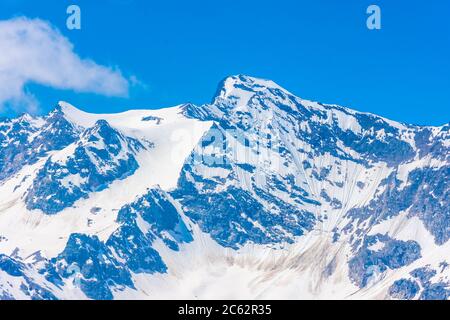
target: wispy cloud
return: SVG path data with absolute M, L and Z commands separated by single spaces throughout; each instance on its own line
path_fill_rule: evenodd
M 31 92 L 27 92 L 25 88 L 28 83 L 34 83 L 60 89 L 67 89 L 79 92 L 87 92 L 110 96 L 128 96 L 129 81 L 121 74 L 120 70 L 100 65 L 91 60 L 80 58 L 74 51 L 73 44 L 55 28 L 47 22 L 37 19 L 30 19 L 23 17 L 9 20 L 0 21 L 0 111 L 8 104 L 18 108 L 24 108 L 31 111 L 37 107 L 36 100 Z

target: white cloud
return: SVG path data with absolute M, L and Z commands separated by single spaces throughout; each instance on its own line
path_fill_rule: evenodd
M 37 102 L 33 95 L 25 90 L 25 86 L 29 83 L 34 83 L 60 89 L 67 89 L 79 92 L 87 92 L 110 96 L 128 96 L 129 82 L 124 78 L 119 70 L 99 65 L 88 59 L 81 59 L 74 51 L 73 45 L 56 29 L 47 22 L 37 19 L 30 19 L 22 17 L 9 20 L 0 21 L 0 111 L 7 103 L 16 106 L 24 106 L 29 110 L 37 107 Z

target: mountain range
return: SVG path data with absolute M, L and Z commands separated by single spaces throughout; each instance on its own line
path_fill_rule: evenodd
M 450 187 L 450 123 L 437 127 L 404 124 L 344 107 L 303 100 L 271 81 L 239 75 L 222 80 L 211 103 L 203 105 L 186 104 L 157 110 L 133 110 L 116 114 L 90 114 L 62 101 L 46 116 L 23 115 L 17 118 L 0 120 L 0 299 L 357 299 L 446 300 L 450 298 Z

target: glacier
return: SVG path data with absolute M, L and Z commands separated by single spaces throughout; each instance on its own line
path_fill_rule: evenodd
M 301 99 L 272 81 L 239 75 L 227 77 L 220 83 L 211 103 L 203 105 L 185 104 L 163 109 L 135 110 L 114 114 L 90 114 L 62 101 L 46 116 L 23 115 L 15 119 L 0 118 L 0 299 L 359 299 L 446 300 L 450 298 L 450 226 L 449 193 L 450 123 L 437 127 L 404 124 L 344 107 Z

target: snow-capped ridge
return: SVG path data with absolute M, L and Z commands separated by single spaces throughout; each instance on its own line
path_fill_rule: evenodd
M 173 297 L 202 298 L 212 293 L 211 299 L 223 294 L 231 298 L 353 298 L 450 297 L 449 279 L 437 280 L 417 290 L 404 286 L 418 279 L 408 277 L 410 271 L 431 263 L 435 269 L 448 260 L 448 199 L 449 127 L 413 127 L 343 107 L 300 99 L 271 81 L 239 75 L 224 79 L 212 104 L 202 105 L 186 104 L 155 110 L 133 110 L 109 114 L 87 113 L 61 100 L 36 129 L 23 122 L 10 134 L 11 125 L 0 123 L 0 182 L 0 227 L 0 301 L 7 282 L 35 284 L 18 275 L 39 271 L 46 280 L 36 279 L 38 285 L 46 284 L 56 298 L 86 297 L 95 299 Z M 74 288 L 71 269 L 78 266 L 82 275 L 81 288 Z M 36 251 L 43 255 L 39 266 L 26 259 Z M 22 270 L 10 275 L 2 263 Z M 437 257 L 429 257 L 435 249 Z M 13 292 L 13 297 L 24 297 Z

